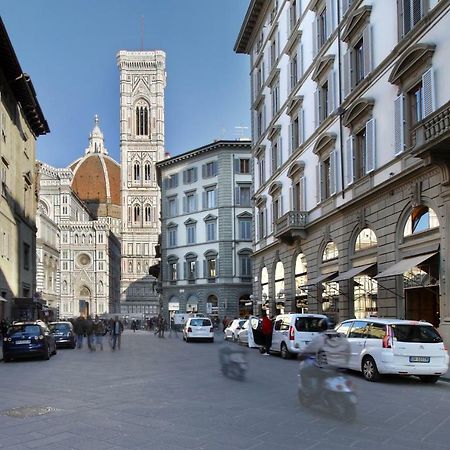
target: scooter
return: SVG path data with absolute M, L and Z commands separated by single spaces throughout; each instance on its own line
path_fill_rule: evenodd
M 354 390 L 351 380 L 342 373 L 333 369 L 326 369 L 316 368 L 322 372 L 314 379 L 309 379 L 311 371 L 306 372 L 305 368 L 314 364 L 314 360 L 309 357 L 300 363 L 298 379 L 298 397 L 301 404 L 305 406 L 315 406 L 326 411 L 330 411 L 335 417 L 345 421 L 353 421 L 356 416 L 357 395 Z
M 221 370 L 224 375 L 241 381 L 245 380 L 246 373 L 248 368 L 248 362 L 246 357 L 246 353 L 242 349 L 238 348 L 233 348 L 229 345 L 224 345 L 219 352 L 219 357 L 221 365 Z

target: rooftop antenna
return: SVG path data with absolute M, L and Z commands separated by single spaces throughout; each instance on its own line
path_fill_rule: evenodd
M 141 19 L 141 51 L 145 50 L 144 49 L 144 17 L 142 14 Z
M 241 140 L 245 138 L 245 134 L 247 129 L 248 131 L 248 127 L 246 126 L 235 126 L 235 133 L 237 137 L 238 140 Z

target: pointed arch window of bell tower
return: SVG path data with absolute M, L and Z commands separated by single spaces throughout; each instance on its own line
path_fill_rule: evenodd
M 136 110 L 136 135 L 139 136 L 148 136 L 149 134 L 149 123 L 148 125 L 149 117 L 149 113 L 148 106 L 137 105 Z

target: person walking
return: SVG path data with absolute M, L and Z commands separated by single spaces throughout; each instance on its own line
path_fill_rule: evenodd
M 268 355 L 270 354 L 270 350 L 272 339 L 273 326 L 272 322 L 268 316 L 267 315 L 267 311 L 263 309 L 262 318 L 262 322 L 261 331 L 264 337 L 264 341 L 265 351 L 266 352 L 262 354 Z
M 223 328 L 223 332 L 225 332 L 225 328 L 226 330 L 228 324 L 228 320 L 227 316 L 224 316 L 224 317 L 222 321 Z
M 116 315 L 114 320 L 112 324 L 111 337 L 112 335 L 112 350 L 116 350 L 116 345 L 119 351 L 121 347 L 121 335 L 123 331 L 124 328 L 122 322 L 120 321 L 118 316 Z
M 85 326 L 87 339 L 87 343 L 88 347 L 91 351 L 95 351 L 94 338 L 94 325 L 92 319 L 90 315 L 88 315 L 85 321 Z
M 166 321 L 163 315 L 161 313 L 158 317 L 158 337 L 160 338 L 164 338 L 164 334 L 166 323 Z
M 137 321 L 134 319 L 133 319 L 131 324 L 131 328 L 133 331 L 135 333 L 137 329 Z
M 102 350 L 103 352 L 103 336 L 105 333 L 105 326 L 102 320 L 99 319 L 98 315 L 96 315 L 93 324 L 95 341 L 94 342 L 94 349 L 96 349 L 98 343 L 100 347 L 101 352 Z
M 84 330 L 85 328 L 84 321 L 84 317 L 80 316 L 74 321 L 74 333 L 76 334 L 77 344 L 77 349 L 81 349 L 83 345 Z

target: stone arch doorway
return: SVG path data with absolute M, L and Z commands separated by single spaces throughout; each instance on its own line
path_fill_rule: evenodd
M 218 319 L 219 313 L 219 305 L 217 296 L 212 294 L 208 296 L 207 301 L 207 313 L 210 317 L 214 319 Z
M 86 317 L 91 314 L 90 301 L 91 303 L 91 293 L 90 289 L 86 286 L 82 286 L 79 292 L 79 315 L 82 316 Z

